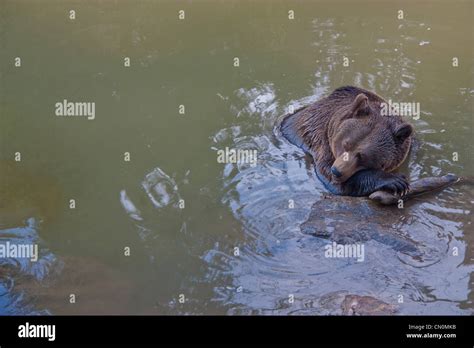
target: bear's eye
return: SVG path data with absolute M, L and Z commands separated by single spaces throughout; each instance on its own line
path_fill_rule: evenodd
M 362 161 L 363 157 L 362 153 L 358 152 L 356 155 L 357 160 Z
M 344 140 L 346 141 L 343 141 L 342 145 L 344 150 L 347 151 L 349 150 L 351 145 L 349 141 L 348 140 Z

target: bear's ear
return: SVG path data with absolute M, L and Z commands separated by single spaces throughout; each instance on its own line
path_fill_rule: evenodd
M 370 109 L 369 108 L 368 98 L 365 94 L 361 93 L 356 96 L 356 97 L 354 101 L 352 102 L 351 107 L 351 113 L 353 116 L 357 116 L 364 115 L 368 114 Z
M 394 133 L 394 138 L 399 141 L 403 141 L 410 136 L 413 132 L 413 128 L 410 124 L 404 123 L 405 124 L 401 124 L 396 127 Z

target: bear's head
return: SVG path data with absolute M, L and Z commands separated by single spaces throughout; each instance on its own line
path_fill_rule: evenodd
M 390 171 L 398 167 L 405 158 L 408 148 L 404 143 L 411 135 L 413 131 L 412 126 L 401 121 L 396 121 L 388 116 L 381 116 L 373 104 L 371 108 L 367 95 L 362 93 L 357 96 L 352 103 L 338 110 L 331 121 L 328 134 L 331 149 L 334 160 L 331 169 L 332 180 L 339 183 L 344 182 L 357 172 L 364 169 L 377 169 L 385 171 Z

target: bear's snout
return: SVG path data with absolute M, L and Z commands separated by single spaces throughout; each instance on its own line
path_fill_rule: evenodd
M 338 157 L 337 157 L 330 168 L 330 172 L 332 177 L 332 180 L 337 183 L 342 183 L 349 179 L 350 177 L 358 171 L 364 168 L 358 164 L 358 160 L 354 153 L 350 152 L 346 152 Z
M 331 172 L 334 176 L 336 178 L 340 178 L 342 175 L 336 167 L 332 166 L 331 168 Z

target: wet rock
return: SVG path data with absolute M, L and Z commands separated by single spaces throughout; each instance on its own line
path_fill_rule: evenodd
M 410 189 L 407 194 L 402 197 L 388 192 L 382 191 L 377 191 L 373 193 L 369 196 L 370 199 L 379 203 L 383 205 L 393 205 L 398 203 L 400 199 L 404 201 L 423 194 L 435 191 L 440 190 L 452 184 L 459 182 L 468 183 L 472 182 L 466 178 L 460 178 L 452 174 L 448 174 L 440 177 L 429 177 L 420 179 L 410 183 Z
M 397 312 L 397 307 L 395 305 L 389 304 L 378 299 L 370 296 L 346 295 L 341 305 L 342 313 L 344 315 L 392 315 Z
M 391 247 L 395 250 L 405 253 L 416 255 L 418 251 L 416 242 L 403 235 L 400 234 L 396 227 L 400 222 L 403 217 L 404 212 L 395 207 L 386 207 L 374 205 L 367 198 L 337 196 L 325 196 L 313 205 L 309 217 L 300 227 L 302 233 L 311 235 L 333 241 L 339 244 L 347 244 L 360 243 L 373 240 Z

